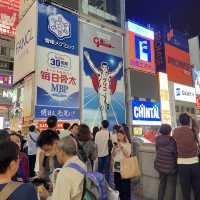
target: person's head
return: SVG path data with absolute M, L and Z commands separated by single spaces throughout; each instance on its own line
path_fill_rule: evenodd
M 107 62 L 102 62 L 101 65 L 101 69 L 103 73 L 108 73 L 109 69 L 108 64 Z
M 42 132 L 41 133 L 37 141 L 37 146 L 41 148 L 45 153 L 46 155 L 51 156 L 55 156 L 56 154 L 57 144 L 59 140 L 59 137 L 57 133 L 51 130 L 46 130 Z
M 118 125 L 114 125 L 113 128 L 113 133 L 115 134 L 120 130 L 120 126 Z
M 123 129 L 119 129 L 121 130 L 118 130 L 117 134 L 117 138 L 118 142 L 124 143 L 128 142 L 127 136 L 124 130 Z
M 0 130 L 0 141 L 9 140 L 9 134 L 6 130 L 2 129 L 4 130 Z
M 33 125 L 32 124 L 29 128 L 30 133 L 31 132 L 35 132 L 36 131 L 36 127 Z
M 47 122 L 48 128 L 54 130 L 56 130 L 57 126 L 57 123 L 58 121 L 56 116 L 50 116 L 49 118 L 48 116 Z
M 87 141 L 91 140 L 91 132 L 89 127 L 85 124 L 81 124 L 79 127 L 78 135 L 78 139 L 81 141 Z
M 109 125 L 109 122 L 107 120 L 103 120 L 102 123 L 102 128 L 104 129 L 108 129 Z
M 10 133 L 10 140 L 16 144 L 18 145 L 19 149 L 21 149 L 22 141 L 20 140 L 22 140 L 20 135 L 16 133 L 12 133 L 11 135 Z
M 70 123 L 65 122 L 64 124 L 63 122 L 63 128 L 64 130 L 68 130 L 70 126 Z
M 182 126 L 189 126 L 190 124 L 190 118 L 188 114 L 186 113 L 184 113 L 179 116 L 179 121 Z
M 79 131 L 79 125 L 76 123 L 74 123 L 70 128 L 70 130 L 73 135 L 77 135 Z
M 159 130 L 159 133 L 163 135 L 170 135 L 171 131 L 172 131 L 172 127 L 168 124 L 162 124 Z
M 0 175 L 7 175 L 7 177 L 12 178 L 16 173 L 18 169 L 19 165 L 19 148 L 14 142 L 7 140 L 3 141 L 0 141 Z
M 77 155 L 78 147 L 77 149 L 77 144 L 74 138 L 70 136 L 68 136 L 62 139 L 58 142 L 57 155 L 56 153 L 57 157 L 57 158 L 60 164 L 65 164 L 66 161 L 72 157 Z

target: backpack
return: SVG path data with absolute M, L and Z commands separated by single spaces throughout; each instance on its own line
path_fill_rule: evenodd
M 7 200 L 12 194 L 13 193 L 22 185 L 22 183 L 16 182 L 12 182 L 8 183 L 1 191 L 0 194 L 0 200 Z
M 96 172 L 88 172 L 77 164 L 76 163 L 72 163 L 66 166 L 76 170 L 85 176 L 84 179 L 84 184 L 83 191 L 82 200 L 108 200 L 108 194 L 107 187 L 107 183 L 103 174 Z

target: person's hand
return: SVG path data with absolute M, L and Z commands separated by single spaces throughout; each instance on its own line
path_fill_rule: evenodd
M 187 112 L 186 114 L 191 118 L 193 117 L 191 113 Z
M 44 186 L 39 186 L 38 189 L 38 193 L 40 197 L 40 198 L 45 199 L 46 199 L 51 195 L 49 193 Z

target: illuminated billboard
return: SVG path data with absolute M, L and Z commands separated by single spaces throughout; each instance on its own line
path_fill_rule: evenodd
M 171 123 L 170 106 L 169 90 L 168 83 L 168 77 L 166 73 L 159 72 L 159 78 L 160 94 L 161 110 L 161 115 L 162 123 L 172 124 Z
M 129 64 L 129 68 L 134 69 L 141 71 L 153 73 L 155 73 L 155 62 L 154 43 L 154 32 L 151 30 L 138 25 L 132 22 L 128 21 L 128 42 Z
M 10 36 L 15 36 L 16 30 L 17 25 L 19 21 L 19 0 L 1 0 L 0 3 L 0 34 Z
M 192 77 L 192 67 L 190 64 L 190 57 L 189 53 L 180 49 L 169 44 L 165 44 L 165 48 L 166 64 L 166 71 L 168 75 L 168 79 L 171 81 L 178 83 L 187 85 L 192 86 L 193 82 Z

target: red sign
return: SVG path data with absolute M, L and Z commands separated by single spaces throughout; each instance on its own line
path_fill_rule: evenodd
M 168 44 L 165 44 L 166 63 L 166 70 L 168 75 L 168 79 L 171 81 L 182 84 L 192 86 L 193 83 L 192 78 L 192 67 L 190 63 L 190 58 L 189 53 L 173 46 Z
M 19 21 L 19 0 L 1 0 L 0 3 L 0 34 L 10 36 L 15 36 L 16 32 L 16 28 Z
M 200 96 L 197 96 L 196 99 L 196 108 L 199 109 L 200 109 Z

